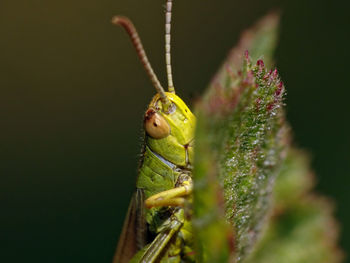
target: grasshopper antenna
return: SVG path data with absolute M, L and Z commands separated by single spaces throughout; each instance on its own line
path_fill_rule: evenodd
M 112 23 L 115 25 L 121 26 L 125 29 L 129 36 L 132 42 L 132 43 L 136 50 L 138 56 L 147 73 L 150 78 L 153 85 L 159 94 L 161 99 L 162 103 L 166 105 L 170 105 L 170 101 L 169 100 L 166 96 L 165 92 L 151 66 L 146 54 L 139 36 L 135 27 L 131 21 L 126 17 L 120 16 L 114 16 L 112 19 Z
M 175 93 L 175 89 L 173 83 L 172 73 L 171 60 L 171 33 L 170 35 L 171 27 L 172 6 L 172 0 L 167 0 L 166 5 L 166 11 L 165 32 L 165 49 L 166 67 L 168 83 L 168 91 L 172 93 Z

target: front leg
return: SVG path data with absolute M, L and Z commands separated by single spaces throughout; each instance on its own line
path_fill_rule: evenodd
M 185 203 L 186 199 L 183 197 L 191 194 L 193 190 L 193 184 L 191 178 L 188 176 L 185 181 L 184 179 L 179 186 L 169 190 L 163 191 L 154 195 L 150 196 L 146 201 L 145 199 L 145 206 L 149 209 L 155 207 L 163 207 L 167 206 L 178 207 L 183 207 Z

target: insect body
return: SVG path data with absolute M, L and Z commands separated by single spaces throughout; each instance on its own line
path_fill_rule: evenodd
M 172 78 L 170 58 L 170 26 L 172 1 L 168 0 L 166 8 L 165 41 L 167 74 L 168 78 L 168 92 L 164 91 L 151 67 L 134 26 L 127 18 L 118 16 L 113 18 L 113 23 L 123 26 L 127 31 L 148 74 L 157 91 L 144 116 L 144 127 L 145 131 L 143 153 L 140 163 L 136 185 L 136 192 L 132 198 L 117 249 L 114 261 L 119 263 L 132 262 L 193 262 L 193 250 L 190 217 L 190 210 L 187 204 L 191 202 L 192 182 L 191 178 L 193 159 L 193 140 L 195 124 L 195 118 L 187 106 L 175 93 Z

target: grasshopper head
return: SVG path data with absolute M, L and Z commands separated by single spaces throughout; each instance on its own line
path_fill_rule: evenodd
M 166 92 L 166 96 L 172 104 L 167 109 L 166 110 L 159 94 L 155 95 L 150 104 L 145 114 L 144 122 L 144 126 L 146 134 L 146 143 L 151 150 L 168 161 L 179 166 L 186 167 L 193 163 L 193 142 L 195 123 L 195 117 L 184 102 L 174 93 Z
M 185 167 L 190 167 L 193 162 L 193 141 L 195 122 L 195 118 L 184 102 L 176 95 L 172 75 L 170 46 L 171 15 L 172 1 L 168 0 L 166 4 L 165 39 L 165 55 L 168 84 L 168 92 L 165 92 L 151 66 L 149 62 L 137 32 L 133 24 L 128 18 L 120 16 L 116 16 L 112 19 L 112 23 L 122 26 L 129 35 L 140 59 L 151 81 L 158 94 L 153 98 L 145 115 L 144 124 L 146 135 L 146 143 L 153 152 L 166 160 L 178 166 Z

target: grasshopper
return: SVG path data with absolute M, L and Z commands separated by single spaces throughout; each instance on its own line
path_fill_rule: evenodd
M 139 262 L 149 263 L 154 262 L 194 262 L 193 238 L 190 219 L 191 215 L 190 203 L 193 186 L 191 177 L 193 162 L 195 117 L 185 103 L 175 93 L 172 76 L 170 45 L 171 18 L 172 0 L 167 0 L 166 5 L 165 38 L 165 51 L 168 91 L 165 92 L 151 66 L 145 52 L 137 32 L 132 22 L 127 17 L 119 16 L 113 17 L 112 23 L 123 27 L 130 37 L 139 57 L 157 92 L 151 101 L 144 115 L 144 142 L 136 184 L 136 193 L 133 195 L 119 240 L 114 259 L 114 263 Z

